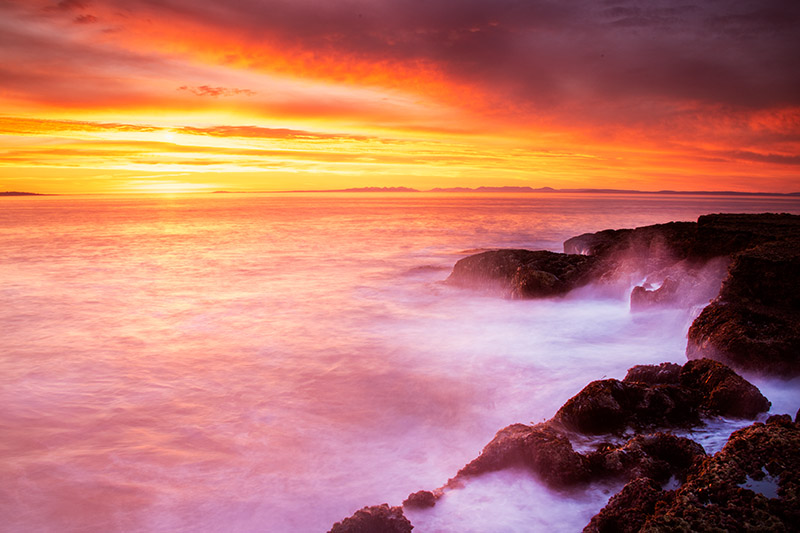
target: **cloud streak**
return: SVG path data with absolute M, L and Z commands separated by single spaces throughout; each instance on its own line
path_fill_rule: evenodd
M 635 167 L 642 177 L 668 159 L 674 175 L 732 176 L 743 163 L 753 172 L 775 177 L 776 187 L 787 187 L 786 168 L 796 167 L 800 150 L 800 70 L 795 65 L 800 42 L 800 3 L 783 0 L 711 0 L 693 5 L 670 0 L 646 2 L 627 0 L 559 2 L 540 0 L 422 0 L 323 2 L 312 0 L 242 0 L 227 3 L 208 0 L 61 0 L 5 0 L 0 3 L 0 104 L 26 119 L 0 120 L 0 132 L 9 135 L 123 134 L 171 133 L 224 144 L 205 150 L 220 157 L 251 157 L 224 152 L 230 143 L 302 143 L 296 154 L 314 162 L 401 165 L 448 161 L 448 154 L 428 152 L 434 141 L 452 151 L 457 165 L 475 164 L 470 173 L 494 168 L 496 174 L 525 179 L 522 168 L 509 154 L 565 154 L 585 153 L 594 161 L 620 161 L 606 168 L 579 166 L 569 157 L 571 171 L 587 173 L 586 180 L 609 179 L 609 173 Z M 326 142 L 347 156 L 332 159 L 308 148 L 320 150 Z M 400 150 L 399 139 L 419 143 L 418 158 Z M 191 156 L 182 165 L 208 165 L 206 158 Z M 532 168 L 546 175 L 568 176 L 536 164 Z M 467 144 L 482 156 L 465 158 Z M 393 159 L 379 145 L 399 151 Z

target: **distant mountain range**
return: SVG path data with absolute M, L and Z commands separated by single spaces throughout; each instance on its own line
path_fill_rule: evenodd
M 475 188 L 460 187 L 444 188 L 436 188 L 428 190 L 422 190 L 406 187 L 371 187 L 325 190 L 305 190 L 283 191 L 279 192 L 400 192 L 408 193 L 423 192 L 446 193 L 580 193 L 603 194 L 650 194 L 683 195 L 770 196 L 800 196 L 800 192 L 784 193 L 754 192 L 726 191 L 677 191 L 671 190 L 649 191 L 622 189 L 597 189 L 591 188 L 557 189 L 546 187 L 534 188 L 526 186 L 510 186 L 492 187 L 483 186 Z
M 420 193 L 428 192 L 439 193 L 576 193 L 599 194 L 653 194 L 676 195 L 708 195 L 731 196 L 779 196 L 800 197 L 800 192 L 784 193 L 756 192 L 724 191 L 679 191 L 669 190 L 649 191 L 622 189 L 604 189 L 584 188 L 556 189 L 549 187 L 534 188 L 526 186 L 510 186 L 492 187 L 482 186 L 475 188 L 462 187 L 440 188 L 422 190 L 406 187 L 369 187 L 338 189 L 274 191 L 234 191 L 222 190 L 214 191 L 215 194 L 236 193 L 345 193 Z M 0 192 L 0 196 L 52 196 L 49 194 L 44 194 L 28 192 L 7 191 Z
M 504 187 L 487 187 L 467 188 L 463 187 L 447 188 L 438 188 L 432 189 L 427 192 L 455 192 L 502 193 L 581 193 L 604 194 L 658 194 L 681 195 L 732 195 L 755 196 L 800 196 L 800 192 L 786 193 L 752 192 L 728 191 L 680 191 L 670 190 L 648 191 L 624 189 L 607 189 L 585 188 L 556 189 L 549 187 L 534 188 L 523 186 L 506 186 Z

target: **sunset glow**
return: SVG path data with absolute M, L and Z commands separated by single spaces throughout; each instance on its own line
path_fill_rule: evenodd
M 496 186 L 792 192 L 800 190 L 800 73 L 796 66 L 800 9 L 796 2 L 708 2 L 689 7 L 666 1 L 642 5 L 624 0 L 612 4 L 468 1 L 334 2 L 210 1 L 10 0 L 0 2 L 0 189 L 52 193 L 198 192 L 218 190 L 259 191 L 389 186 L 418 188 Z

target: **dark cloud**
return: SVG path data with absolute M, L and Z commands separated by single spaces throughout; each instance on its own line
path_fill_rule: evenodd
M 671 116 L 692 109 L 723 108 L 744 111 L 800 106 L 800 69 L 795 65 L 800 44 L 800 3 L 795 0 L 711 0 L 691 4 L 669 0 L 625 0 L 560 2 L 547 0 L 421 0 L 321 2 L 317 0 L 239 0 L 231 3 L 206 0 L 130 0 L 122 4 L 111 0 L 67 0 L 43 4 L 32 0 L 36 6 L 55 6 L 69 22 L 105 22 L 118 33 L 108 37 L 110 43 L 136 31 L 136 24 L 186 27 L 226 37 L 220 56 L 239 66 L 250 61 L 253 68 L 265 68 L 256 53 L 247 55 L 261 45 L 287 52 L 287 70 L 298 60 L 310 67 L 296 75 L 339 76 L 344 83 L 391 83 L 402 91 L 425 91 L 414 77 L 415 70 L 431 72 L 447 83 L 479 93 L 490 112 L 532 119 L 549 115 L 599 124 L 669 121 Z M 83 72 L 93 65 L 118 65 L 126 61 L 125 69 L 147 69 L 134 50 L 110 52 L 110 47 L 81 48 L 54 38 L 47 44 L 37 32 L 6 48 L 10 66 L 12 54 L 21 67 L 15 77 L 29 73 L 29 88 L 48 75 L 58 79 L 59 64 Z M 247 96 L 248 90 L 211 85 L 183 85 L 180 90 L 203 97 Z M 449 104 L 466 105 L 467 93 L 443 92 Z M 406 66 L 375 82 L 368 69 L 392 69 L 398 65 Z M 325 72 L 314 72 L 314 64 L 336 65 Z M 25 10 L 26 2 L 7 0 L 17 10 Z M 35 64 L 36 69 L 25 69 L 23 63 Z
M 741 150 L 731 151 L 720 152 L 720 156 L 730 159 L 750 161 L 764 163 L 787 165 L 800 165 L 800 155 L 786 155 L 769 153 L 765 154 Z
M 80 24 L 92 24 L 98 22 L 98 18 L 92 15 L 88 14 L 83 14 L 74 18 L 74 22 Z
M 711 0 L 695 5 L 663 0 L 645 3 L 629 0 L 602 3 L 591 1 L 565 3 L 536 0 L 407 0 L 392 2 L 353 1 L 324 3 L 300 0 L 267 2 L 251 0 L 225 4 L 180 0 L 155 1 L 139 0 L 139 9 L 161 10 L 207 24 L 230 29 L 251 42 L 276 41 L 323 56 L 343 56 L 370 61 L 421 61 L 433 63 L 452 78 L 480 85 L 538 106 L 607 105 L 624 104 L 631 98 L 657 103 L 667 101 L 711 103 L 750 108 L 800 104 L 800 69 L 796 68 L 797 51 L 800 47 L 800 2 L 775 0 Z

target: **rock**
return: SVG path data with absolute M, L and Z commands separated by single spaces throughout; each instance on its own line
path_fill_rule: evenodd
M 681 370 L 680 379 L 681 385 L 692 391 L 700 410 L 708 415 L 717 415 L 752 419 L 760 413 L 768 411 L 771 404 L 760 392 L 757 388 L 723 364 L 709 359 L 700 359 L 687 362 Z
M 770 242 L 778 242 L 796 238 L 800 230 L 800 216 L 788 214 L 760 213 L 762 214 L 715 214 L 703 215 L 698 218 L 695 238 L 692 247 L 689 251 L 690 256 L 698 258 L 706 258 L 719 256 L 730 255 Z
M 796 531 L 800 528 L 800 428 L 779 418 L 768 424 L 757 423 L 733 433 L 722 451 L 706 460 L 690 473 L 685 483 L 675 491 L 674 497 L 657 506 L 641 528 L 641 532 L 685 531 Z
M 564 252 L 570 254 L 583 254 L 597 257 L 615 263 L 625 262 L 637 269 L 656 270 L 687 257 L 694 246 L 697 230 L 697 224 L 693 222 L 670 222 L 670 223 L 647 226 L 633 229 L 608 230 L 580 235 L 564 242 Z
M 751 306 L 766 306 L 787 311 L 800 309 L 800 245 L 800 225 L 797 227 L 798 234 L 795 238 L 763 244 L 735 254 L 728 270 L 728 275 L 721 287 L 719 297 L 721 301 L 742 303 Z
M 660 427 L 688 427 L 700 423 L 700 415 L 752 418 L 769 409 L 770 403 L 757 388 L 721 363 L 707 359 L 687 362 L 683 367 L 667 363 L 657 366 L 640 366 L 631 368 L 624 381 L 609 379 L 592 382 L 564 404 L 554 416 L 553 421 L 568 430 L 588 434 L 623 433 L 628 427 L 638 430 Z
M 706 357 L 718 360 L 742 370 L 792 377 L 800 374 L 800 269 L 800 239 L 765 244 L 737 254 L 732 261 L 718 297 L 702 311 L 689 329 L 686 354 L 691 359 Z
M 528 298 L 554 296 L 563 294 L 589 281 L 589 274 L 596 259 L 584 256 L 562 254 L 546 251 L 534 251 L 508 249 L 484 252 L 461 259 L 456 264 L 446 282 L 457 286 L 500 291 L 507 296 L 514 298 Z
M 637 365 L 629 369 L 623 381 L 627 383 L 641 383 L 650 385 L 661 384 L 678 384 L 680 381 L 681 365 L 666 362 L 659 365 Z
M 679 300 L 679 295 L 678 291 L 680 283 L 671 277 L 667 277 L 658 289 L 648 289 L 643 286 L 636 286 L 631 293 L 630 300 L 630 304 L 631 310 L 640 310 L 675 303 Z
M 776 375 L 789 378 L 800 374 L 800 365 L 798 359 L 800 352 L 800 318 L 766 309 L 760 309 L 735 303 L 717 302 L 705 307 L 689 328 L 686 354 L 688 359 L 709 358 L 717 360 L 741 370 L 759 373 Z
M 517 466 L 525 467 L 535 473 L 548 485 L 556 487 L 568 486 L 588 479 L 589 474 L 585 457 L 574 451 L 568 438 L 546 423 L 531 426 L 520 424 L 514 424 L 499 431 L 491 442 L 483 449 L 480 456 L 461 469 L 449 485 L 457 484 L 462 479 L 489 472 Z
M 414 508 L 421 509 L 435 506 L 438 496 L 431 491 L 421 490 L 411 494 L 403 502 L 403 507 L 408 508 Z
M 404 515 L 401 507 L 390 507 L 386 504 L 375 506 L 365 507 L 355 512 L 352 516 L 334 524 L 329 533 L 407 533 L 412 531 L 413 527 L 411 523 Z
M 554 416 L 553 421 L 569 430 L 587 434 L 621 433 L 629 427 L 640 429 L 658 427 L 686 427 L 699 424 L 699 414 L 692 401 L 692 395 L 683 387 L 676 385 L 647 385 L 610 379 L 592 382 L 564 404 Z
M 647 517 L 653 514 L 657 503 L 664 499 L 665 495 L 659 484 L 649 478 L 638 478 L 628 483 L 618 494 L 614 495 L 600 512 L 592 518 L 590 522 L 584 529 L 583 533 L 638 533 Z
M 800 217 L 793 215 L 765 215 L 715 215 L 710 219 L 701 216 L 699 233 L 707 235 L 708 246 L 720 248 L 733 254 L 733 258 L 717 298 L 701 312 L 690 328 L 686 352 L 689 359 L 706 357 L 721 361 L 737 369 L 792 377 L 800 374 L 798 359 L 800 355 Z
M 665 433 L 656 433 L 647 435 L 637 435 L 621 446 L 601 445 L 596 451 L 589 454 L 587 458 L 593 479 L 605 479 L 611 477 L 630 479 L 646 477 L 662 483 L 667 482 L 673 476 L 682 481 L 686 479 L 686 475 L 690 467 L 707 457 L 702 446 L 689 439 Z

